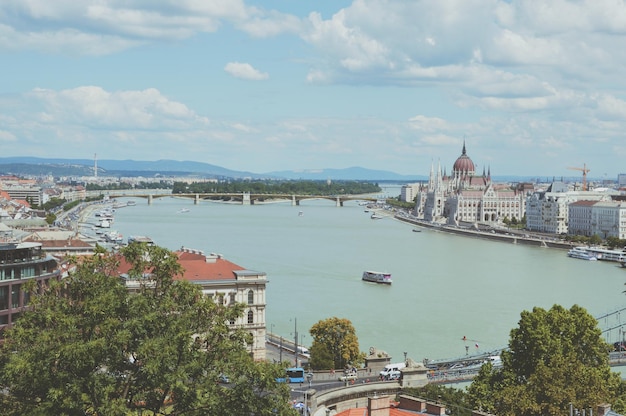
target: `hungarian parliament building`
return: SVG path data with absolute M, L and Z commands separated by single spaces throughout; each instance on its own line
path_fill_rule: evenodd
M 482 174 L 476 174 L 475 165 L 466 152 L 466 147 L 464 142 L 461 156 L 457 158 L 449 175 L 441 170 L 440 163 L 436 171 L 432 165 L 428 183 L 418 191 L 416 199 L 416 215 L 427 221 L 444 222 L 451 224 L 457 224 L 462 222 L 475 223 L 501 223 L 505 218 L 521 220 L 525 212 L 525 202 L 527 190 L 523 184 L 513 190 L 509 184 L 494 184 L 491 179 L 490 167 L 486 172 L 484 168 Z
M 535 185 L 531 183 L 520 183 L 516 184 L 492 182 L 490 168 L 477 175 L 475 165 L 467 154 L 465 142 L 461 154 L 456 160 L 449 175 L 439 166 L 431 168 L 427 184 L 416 184 L 403 187 L 404 200 L 409 201 L 415 199 L 415 215 L 426 221 L 452 225 L 458 225 L 462 223 L 493 225 L 500 225 L 508 220 L 515 221 L 526 220 L 526 228 L 532 231 L 555 234 L 598 235 L 603 238 L 612 237 L 626 239 L 626 195 L 618 189 L 598 188 L 592 190 L 572 189 L 562 182 L 554 181 L 549 184 Z

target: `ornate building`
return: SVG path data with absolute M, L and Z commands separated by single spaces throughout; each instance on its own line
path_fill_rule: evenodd
M 227 260 L 218 254 L 205 255 L 202 251 L 183 247 L 174 253 L 184 270 L 182 276 L 175 276 L 174 280 L 184 280 L 200 286 L 202 293 L 222 305 L 226 306 L 238 303 L 245 305 L 244 315 L 229 323 L 231 327 L 244 328 L 252 336 L 252 344 L 247 346 L 252 357 L 256 360 L 264 360 L 266 356 L 265 340 L 266 336 L 266 321 L 265 316 L 267 275 L 263 272 L 248 270 Z M 128 279 L 129 264 L 121 257 L 118 272 L 125 282 L 128 291 L 137 291 L 143 282 Z
M 420 191 L 416 199 L 416 215 L 428 221 L 456 224 L 461 222 L 478 223 L 496 223 L 501 222 L 506 218 L 519 220 L 524 216 L 525 204 L 524 192 L 513 188 L 505 184 L 500 185 L 492 183 L 490 168 L 477 176 L 474 161 L 467 155 L 466 146 L 464 142 L 461 154 L 454 163 L 451 174 L 442 173 L 440 163 L 436 173 L 431 165 L 428 185 Z

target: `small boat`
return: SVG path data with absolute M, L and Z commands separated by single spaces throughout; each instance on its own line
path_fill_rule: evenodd
M 411 230 L 414 232 L 421 232 L 422 230 L 414 228 L 414 229 Z
M 119 244 L 123 242 L 123 236 L 118 231 L 112 230 L 111 231 L 104 233 L 103 234 L 104 239 L 108 242 L 110 243 Z
M 370 218 L 373 219 L 381 219 L 385 217 L 375 213 L 373 213 Z
M 304 215 L 303 211 L 299 211 L 298 216 L 303 216 Z
M 594 261 L 598 260 L 597 259 L 596 255 L 593 254 L 588 252 L 584 247 L 574 247 L 568 251 L 567 256 L 569 257 L 586 260 Z
M 364 271 L 362 277 L 362 281 L 372 282 L 382 284 L 392 284 L 391 274 L 386 272 Z
M 182 208 L 176 212 L 181 213 L 185 213 L 190 212 L 190 210 L 186 208 Z
M 127 241 L 128 241 L 128 244 L 137 243 L 145 243 L 145 244 L 150 246 L 154 245 L 154 243 L 152 239 L 146 236 L 130 236 Z
M 107 219 L 103 219 L 98 223 L 97 227 L 102 228 L 110 228 L 111 224 L 111 222 Z

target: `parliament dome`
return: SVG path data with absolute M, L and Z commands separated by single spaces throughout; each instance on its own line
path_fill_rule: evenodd
M 465 143 L 464 142 L 462 153 L 462 155 L 458 157 L 453 166 L 453 172 L 457 172 L 473 174 L 475 171 L 475 167 L 473 162 L 469 156 L 467 156 L 466 151 Z

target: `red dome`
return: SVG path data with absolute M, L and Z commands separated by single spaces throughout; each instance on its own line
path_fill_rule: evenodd
M 468 173 L 473 174 L 475 171 L 475 167 L 473 162 L 466 153 L 465 142 L 463 146 L 462 154 L 455 162 L 453 166 L 453 172 L 457 172 Z

